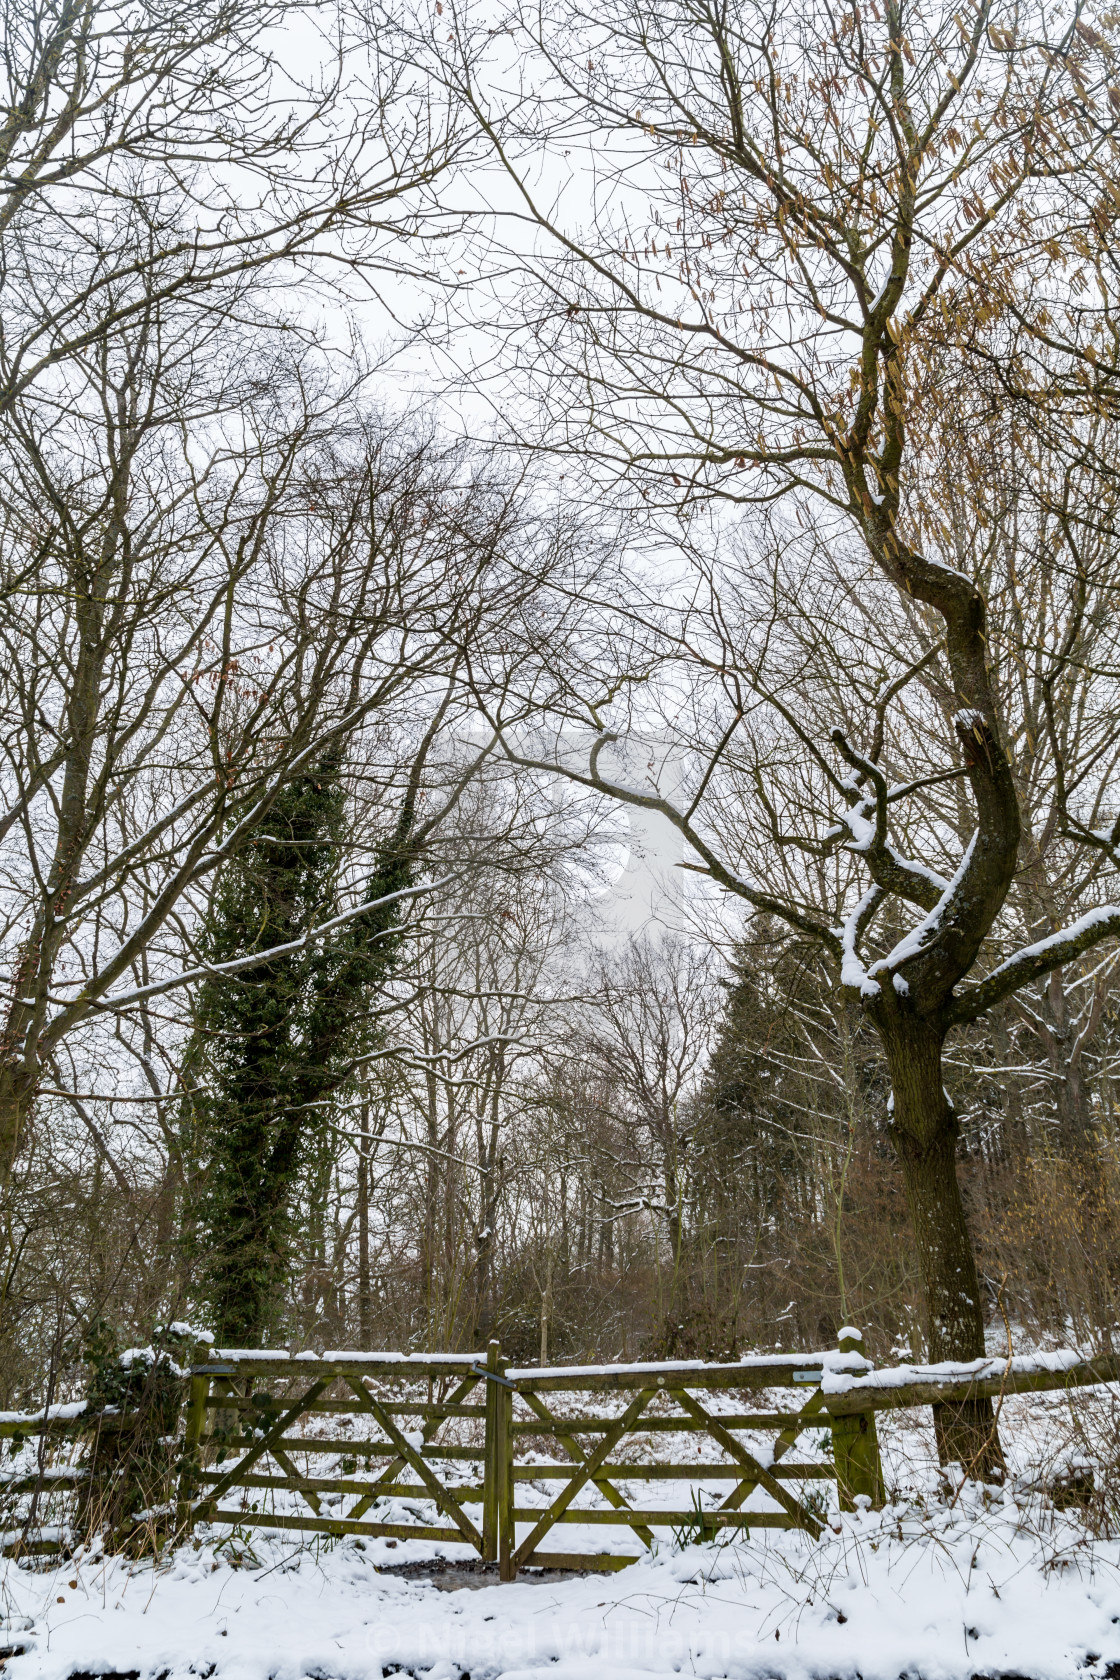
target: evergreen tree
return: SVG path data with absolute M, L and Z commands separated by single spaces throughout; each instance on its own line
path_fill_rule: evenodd
M 291 1243 L 293 1215 L 301 1174 L 331 1104 L 349 1077 L 355 1058 L 375 1042 L 369 1002 L 392 968 L 401 938 L 396 904 L 349 921 L 328 940 L 237 974 L 207 980 L 196 994 L 194 1039 L 188 1061 L 190 1146 L 202 1185 L 189 1245 L 213 1329 L 221 1345 L 257 1345 L 278 1328 Z M 287 943 L 337 913 L 336 890 L 345 826 L 344 792 L 336 766 L 327 763 L 285 788 L 243 851 L 224 868 L 201 946 L 213 964 Z M 414 866 L 408 843 L 412 812 L 406 810 L 377 859 L 365 896 L 375 900 L 409 884 Z
M 754 919 L 734 954 L 714 1046 L 692 1116 L 694 1224 L 708 1251 L 746 1266 L 752 1298 L 743 1312 L 757 1331 L 776 1335 L 796 1304 L 796 1335 L 815 1344 L 829 1341 L 860 1300 L 867 1308 L 869 1288 L 887 1316 L 900 1278 L 890 1269 L 892 1252 L 907 1251 L 904 1213 L 880 1118 L 887 1107 L 881 1068 L 865 1023 L 836 990 L 813 949 L 764 917 Z M 896 1318 L 883 1326 L 893 1335 L 902 1328 Z
M 805 1164 L 793 1139 L 805 1128 L 787 1099 L 791 1055 L 802 1049 L 794 1014 L 807 982 L 798 954 L 773 924 L 761 923 L 740 943 L 732 959 L 723 1011 L 692 1123 L 693 1181 L 700 1224 L 754 1242 L 758 1228 L 773 1227 L 791 1202 L 796 1206 L 804 1190 Z

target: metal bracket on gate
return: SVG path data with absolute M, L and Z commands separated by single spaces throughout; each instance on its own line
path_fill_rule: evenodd
M 469 1369 L 473 1374 L 515 1390 L 517 1387 L 516 1383 L 493 1371 L 476 1364 L 472 1364 Z

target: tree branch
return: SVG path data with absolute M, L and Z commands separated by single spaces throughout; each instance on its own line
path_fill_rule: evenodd
M 957 1025 L 973 1021 L 1011 994 L 1035 979 L 1074 959 L 1112 935 L 1120 934 L 1120 906 L 1110 905 L 1089 912 L 1070 927 L 1022 949 L 998 967 L 981 982 L 967 988 L 954 997 L 945 1014 L 950 1024 Z

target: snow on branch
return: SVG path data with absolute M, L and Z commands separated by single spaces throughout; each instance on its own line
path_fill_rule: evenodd
M 446 876 L 428 885 L 400 889 L 352 908 L 308 930 L 297 939 L 218 964 L 205 964 L 127 993 L 118 993 L 93 1003 L 92 1008 L 101 1011 L 121 1009 L 199 980 L 229 977 L 261 964 L 299 953 L 357 917 L 408 899 L 435 892 L 447 884 L 453 877 Z
M 1120 933 L 1120 905 L 1105 905 L 1090 911 L 1067 928 L 1021 949 L 996 968 L 984 980 L 960 992 L 954 1000 L 950 1010 L 950 1021 L 955 1024 L 971 1021 L 1032 980 L 1076 958 L 1106 938 Z
M 886 778 L 876 758 L 863 755 L 850 744 L 840 729 L 832 732 L 833 743 L 854 773 L 842 783 L 850 808 L 840 819 L 852 837 L 844 843 L 845 850 L 862 855 L 874 880 L 883 888 L 927 910 L 932 908 L 947 886 L 943 878 L 927 867 L 904 856 L 888 840 L 888 811 L 891 795 Z M 871 794 L 859 791 L 864 781 L 871 782 Z
M 863 930 L 883 896 L 883 890 L 877 885 L 872 885 L 838 930 L 842 950 L 841 971 L 841 983 L 859 991 L 862 996 L 869 997 L 877 995 L 881 989 L 878 982 L 870 978 L 858 953 L 858 943 Z
M 953 876 L 928 914 L 898 942 L 888 955 L 872 965 L 868 972 L 870 978 L 881 973 L 893 973 L 907 960 L 918 955 L 930 945 L 938 934 L 946 911 L 952 905 L 971 862 L 979 834 L 978 829 L 972 837 Z

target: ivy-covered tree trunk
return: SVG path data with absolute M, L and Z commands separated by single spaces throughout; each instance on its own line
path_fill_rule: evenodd
M 202 1185 L 190 1244 L 198 1287 L 220 1346 L 259 1345 L 280 1329 L 298 1187 L 313 1142 L 325 1122 L 329 1104 L 350 1077 L 356 1057 L 373 1044 L 369 998 L 385 980 L 399 943 L 394 905 L 350 921 L 329 941 L 202 984 L 197 994 L 195 1035 L 188 1067 L 194 1089 L 189 1099 L 190 1142 Z M 336 889 L 344 835 L 344 793 L 336 768 L 322 765 L 293 784 L 268 814 L 249 846 L 222 872 L 202 946 L 214 965 L 290 942 L 337 912 Z M 365 895 L 372 901 L 408 884 L 412 868 L 407 846 L 410 815 L 405 813 L 380 858 Z

